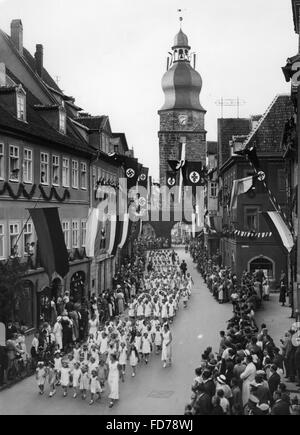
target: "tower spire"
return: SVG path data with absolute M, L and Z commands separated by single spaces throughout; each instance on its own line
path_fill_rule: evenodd
M 179 17 L 180 29 L 182 29 L 182 24 L 184 19 L 183 16 L 183 12 L 187 10 L 185 9 L 177 9 L 178 17 Z

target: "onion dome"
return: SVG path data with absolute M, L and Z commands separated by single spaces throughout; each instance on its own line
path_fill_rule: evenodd
M 190 48 L 188 41 L 188 38 L 186 34 L 180 28 L 180 30 L 177 34 L 174 39 L 174 44 L 172 48 L 173 49 L 179 47 L 187 47 L 189 50 Z
M 200 94 L 202 87 L 202 79 L 200 75 L 190 64 L 190 47 L 188 44 L 188 37 L 180 30 L 174 40 L 173 53 L 172 60 L 173 64 L 164 75 L 162 79 L 162 88 L 165 95 L 165 102 L 161 110 L 186 109 L 206 112 L 205 111 L 200 102 Z

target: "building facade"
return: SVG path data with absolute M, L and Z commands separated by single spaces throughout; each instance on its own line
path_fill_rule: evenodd
M 287 193 L 286 176 L 281 143 L 284 126 L 291 115 L 292 105 L 290 96 L 279 95 L 274 100 L 266 112 L 255 125 L 248 136 L 238 135 L 234 136 L 228 145 L 231 149 L 231 156 L 220 168 L 220 174 L 222 187 L 221 204 L 221 211 L 223 223 L 223 234 L 220 247 L 224 265 L 230 267 L 240 276 L 244 270 L 252 272 L 262 268 L 268 277 L 278 284 L 282 271 L 287 274 L 288 260 L 287 253 L 274 236 L 263 216 L 264 212 L 275 210 L 273 201 L 268 191 L 272 192 L 282 210 L 286 212 L 287 202 Z M 251 146 L 255 146 L 260 163 L 261 170 L 266 174 L 265 184 L 255 178 L 253 187 L 249 192 L 238 196 L 236 208 L 230 210 L 230 203 L 233 181 L 255 175 L 252 165 L 243 157 L 234 153 Z M 252 234 L 257 234 L 254 238 Z
M 94 258 L 87 258 L 85 250 L 87 221 L 91 207 L 98 206 L 97 188 L 101 185 L 117 186 L 119 178 L 124 175 L 123 167 L 109 158 L 109 153 L 130 154 L 125 135 L 121 133 L 112 133 L 108 116 L 93 117 L 84 113 L 75 103 L 75 99 L 62 91 L 44 67 L 43 45 L 38 44 L 33 57 L 23 45 L 23 28 L 21 20 L 12 20 L 10 36 L 0 30 L 0 261 L 4 263 L 17 259 L 24 272 L 21 286 L 15 292 L 9 319 L 0 319 L 17 321 L 29 331 L 38 327 L 41 321 L 51 319 L 51 300 L 68 291 L 73 301 L 79 301 L 93 293 L 99 293 L 110 288 L 115 270 L 121 260 L 122 252 L 110 257 L 107 253 L 106 234 L 99 228 Z M 55 274 L 49 277 L 44 270 L 39 252 L 39 246 L 33 223 L 30 219 L 28 208 L 57 207 L 69 258 L 69 272 L 64 278 Z

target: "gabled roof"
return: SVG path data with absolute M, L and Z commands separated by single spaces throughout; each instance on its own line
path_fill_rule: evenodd
M 101 116 L 81 116 L 79 115 L 77 122 L 81 123 L 87 127 L 91 130 L 95 130 L 99 131 L 104 129 L 109 118 L 105 115 Z
M 124 152 L 129 151 L 129 149 L 125 133 L 112 133 L 112 137 L 115 138 L 120 138 L 121 141 L 124 149 L 126 151 Z
M 20 121 L 6 108 L 1 105 L 1 98 L 0 101 L 0 130 L 4 130 L 10 134 L 23 135 L 34 138 L 35 140 L 46 144 L 59 145 L 69 148 L 71 153 L 75 150 L 91 154 L 92 152 L 88 145 L 79 135 L 69 119 L 67 119 L 67 134 L 65 135 L 60 133 L 52 127 L 43 119 L 35 108 L 36 105 L 39 105 L 39 101 L 29 90 L 25 88 L 26 92 L 27 110 L 26 109 L 27 122 Z M 10 73 L 14 81 L 18 82 L 16 78 Z
M 259 121 L 256 127 L 250 133 L 244 143 L 244 147 L 247 148 L 255 145 L 257 149 L 257 152 L 277 153 L 281 152 L 281 142 L 285 124 L 290 118 L 293 113 L 293 107 L 291 99 L 289 95 L 277 95 Z

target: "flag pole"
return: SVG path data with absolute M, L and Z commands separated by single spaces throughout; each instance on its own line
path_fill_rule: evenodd
M 183 172 L 182 174 L 183 168 L 183 162 L 185 161 L 186 153 L 186 139 L 187 138 L 183 137 L 181 139 L 182 146 L 181 153 L 181 166 L 180 171 L 179 190 L 179 203 L 181 203 L 182 197 L 183 176 Z

